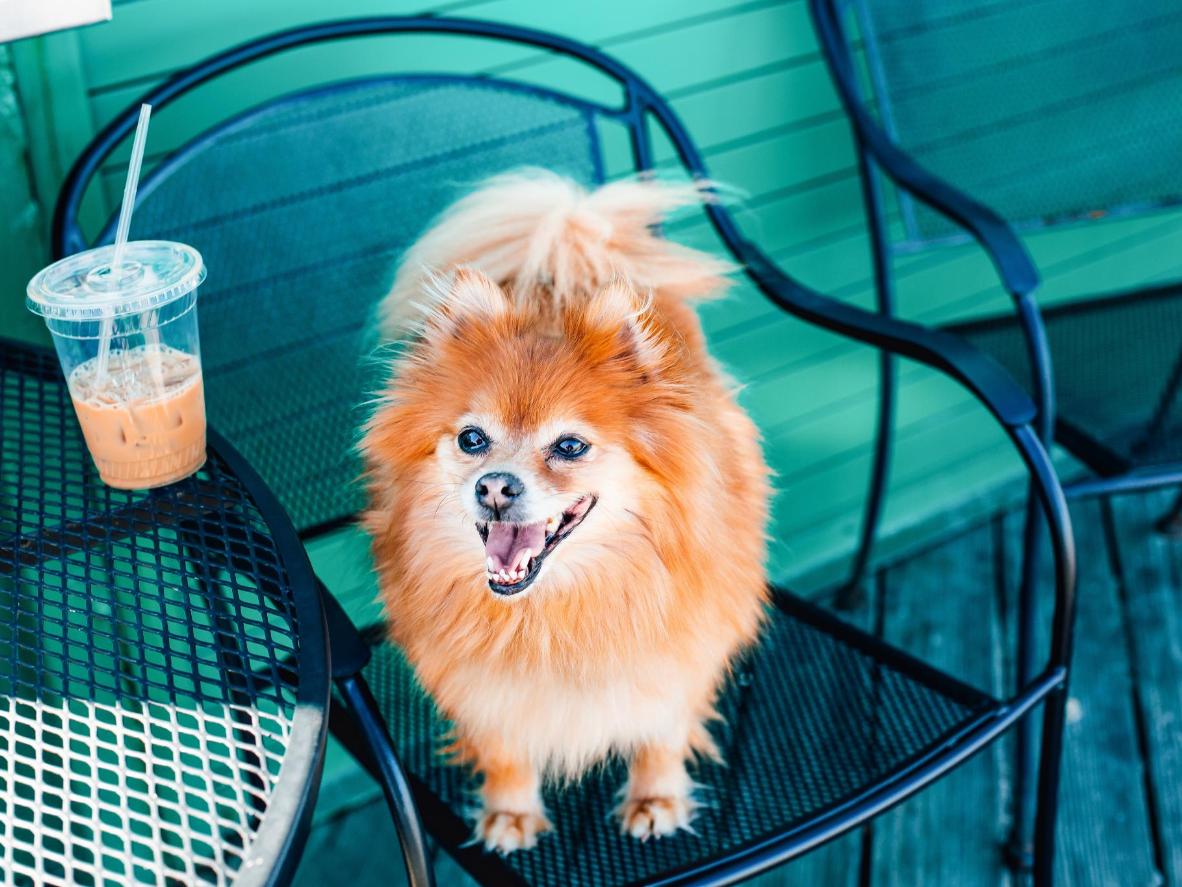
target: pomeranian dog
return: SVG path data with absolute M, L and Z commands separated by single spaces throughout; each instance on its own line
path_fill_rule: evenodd
M 386 336 L 412 336 L 363 439 L 370 503 L 365 516 L 392 636 L 455 729 L 454 752 L 483 778 L 475 838 L 501 853 L 531 847 L 550 826 L 540 792 L 543 779 L 573 779 L 611 754 L 628 759 L 629 775 L 618 811 L 623 831 L 641 840 L 690 827 L 696 802 L 687 764 L 695 754 L 718 755 L 706 727 L 732 660 L 758 636 L 767 597 L 764 568 L 768 478 L 757 432 L 708 354 L 692 300 L 723 292 L 725 263 L 660 237 L 653 228 L 668 212 L 702 197 L 697 188 L 637 180 L 610 184 L 590 193 L 554 174 L 530 173 L 497 177 L 457 203 L 409 250 L 381 311 Z

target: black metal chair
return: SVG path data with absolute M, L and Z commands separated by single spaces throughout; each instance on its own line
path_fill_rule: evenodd
M 443 206 L 477 179 L 523 164 L 547 166 L 593 184 L 604 176 L 604 144 L 628 145 L 636 172 L 653 168 L 652 127 L 669 140 L 688 175 L 706 177 L 701 157 L 668 104 L 638 75 L 594 48 L 538 31 L 471 20 L 393 17 L 342 21 L 282 32 L 229 50 L 177 75 L 143 97 L 163 115 L 177 98 L 246 63 L 308 44 L 368 35 L 451 34 L 538 47 L 585 64 L 619 89 L 619 103 L 603 103 L 495 77 L 403 74 L 337 83 L 270 101 L 202 135 L 160 163 L 141 187 L 134 234 L 175 238 L 198 246 L 211 269 L 200 308 L 210 420 L 260 470 L 306 536 L 348 520 L 360 505 L 352 440 L 373 378 L 368 327 L 373 308 L 386 291 L 399 253 Z M 1008 699 L 995 699 L 780 591 L 765 640 L 743 665 L 720 703 L 728 721 L 716 735 L 729 767 L 701 766 L 695 777 L 712 788 L 712 805 L 701 813 L 698 832 L 640 845 L 607 820 L 619 774 L 610 769 L 548 799 L 560 826 L 536 848 L 501 859 L 469 844 L 469 774 L 442 761 L 436 752 L 444 725 L 396 650 L 383 643 L 380 627 L 361 638 L 325 590 L 338 701 L 330 727 L 384 783 L 413 885 L 432 881 L 421 824 L 472 874 L 492 884 L 714 883 L 739 879 L 791 859 L 883 812 L 951 770 L 1043 703 L 1037 880 L 1049 884 L 1074 600 L 1074 554 L 1069 518 L 1057 477 L 1032 423 L 1038 414 L 1027 395 L 994 363 L 949 335 L 846 306 L 802 287 L 769 262 L 718 203 L 704 207 L 722 242 L 770 300 L 806 320 L 937 368 L 963 383 L 999 421 L 1023 458 L 1049 525 L 1056 565 L 1050 654 L 1045 668 Z M 55 212 L 54 245 L 59 255 L 85 246 L 77 210 L 98 168 L 134 126 L 135 106 L 118 116 L 91 144 L 69 175 Z M 237 321 L 244 304 L 254 319 L 248 332 Z
M 1172 124 L 1182 93 L 1175 48 L 1182 42 L 1182 10 L 1167 0 L 1132 5 L 1041 0 L 1035 3 L 999 3 L 980 0 L 927 5 L 904 0 L 810 0 L 812 16 L 835 83 L 852 124 L 872 245 L 879 311 L 894 314 L 896 284 L 892 256 L 972 238 L 988 253 L 1016 310 L 952 325 L 944 329 L 989 354 L 1032 394 L 1039 411 L 1034 423 L 1044 444 L 1060 443 L 1095 474 L 1066 485 L 1068 498 L 1143 490 L 1182 482 L 1182 283 L 1040 307 L 1034 296 L 1040 275 L 1015 230 L 1127 216 L 1182 205 L 1182 128 Z M 896 383 L 892 358 L 884 354 L 873 466 L 858 550 L 846 590 L 855 588 L 870 559 L 888 480 Z M 1038 567 L 1038 515 L 1033 493 L 1028 504 L 1019 629 L 1018 680 L 1023 683 L 1033 673 L 1034 611 L 1031 592 Z M 1032 733 L 1020 731 L 1011 855 L 1017 865 L 1029 863 L 1034 758 Z M 1181 496 L 1158 528 L 1182 533 Z

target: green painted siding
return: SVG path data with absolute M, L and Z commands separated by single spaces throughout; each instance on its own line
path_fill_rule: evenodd
M 39 266 L 45 251 L 45 217 L 33 194 L 30 180 L 27 132 L 24 115 L 17 99 L 11 52 L 0 44 L 0 335 L 24 338 L 36 338 L 42 335 L 40 321 L 23 310 L 24 284 Z
M 556 30 L 599 45 L 638 69 L 669 98 L 703 149 L 715 175 L 744 194 L 737 211 L 746 230 L 789 270 L 821 289 L 868 306 L 873 295 L 850 136 L 814 41 L 804 0 L 653 0 L 643 3 L 543 3 L 538 0 L 458 0 L 433 9 Z M 743 386 L 742 399 L 762 427 L 777 477 L 772 571 L 807 588 L 832 578 L 855 536 L 870 458 L 869 445 L 876 395 L 874 354 L 780 314 L 742 284 L 731 297 L 701 309 L 715 353 Z M 29 132 L 35 192 L 52 195 L 73 154 L 103 123 L 167 74 L 228 45 L 279 28 L 320 20 L 328 13 L 317 0 L 208 0 L 198 5 L 172 0 L 123 0 L 110 23 L 15 45 L 14 53 Z M 149 163 L 213 122 L 274 95 L 326 79 L 397 69 L 489 71 L 602 96 L 603 83 L 540 52 L 438 37 L 354 40 L 348 47 L 322 46 L 258 64 L 159 114 L 153 126 Z M 1001 480 L 1015 477 L 1018 465 L 985 413 L 953 384 L 918 367 L 904 366 L 898 422 L 898 448 L 885 529 L 896 545 L 921 537 L 933 518 L 950 505 L 989 500 Z M 1033 235 L 1028 240 L 1048 277 L 1045 301 L 1176 275 L 1181 268 L 1182 218 L 1162 215 Z M 900 302 L 905 315 L 931 323 L 1006 308 L 988 260 L 971 246 L 952 246 L 899 258 Z M 103 220 L 114 205 L 123 176 L 122 153 L 110 162 L 89 204 L 91 225 Z M 423 12 L 422 0 L 339 0 L 331 15 Z M 696 216 L 671 225 L 672 235 L 697 245 L 714 245 L 708 227 Z M 10 327 L 22 312 L 12 294 L 0 305 L 0 320 Z M 373 593 L 364 577 L 354 583 L 359 600 Z M 624 171 L 622 145 L 617 145 L 611 172 Z M 672 152 L 664 145 L 657 156 L 672 167 Z

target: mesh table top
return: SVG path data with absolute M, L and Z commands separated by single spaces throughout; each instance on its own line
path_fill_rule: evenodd
M 197 476 L 153 492 L 122 492 L 102 485 L 88 456 L 55 357 L 0 342 L 0 882 L 15 884 L 187 884 L 268 883 L 305 829 L 324 739 L 327 655 L 319 604 L 306 560 L 290 527 L 240 457 L 218 444 Z

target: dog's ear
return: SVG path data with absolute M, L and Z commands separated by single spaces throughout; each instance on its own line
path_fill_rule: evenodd
M 645 374 L 657 372 L 666 362 L 665 346 L 657 339 L 650 325 L 651 298 L 640 297 L 626 280 L 615 279 L 593 296 L 584 310 L 583 317 L 588 328 L 599 334 L 612 337 L 618 357 L 626 357 L 634 361 Z
M 431 307 L 424 329 L 425 336 L 457 334 L 466 324 L 494 321 L 508 311 L 509 304 L 506 294 L 497 284 L 478 270 L 464 267 L 456 269 L 450 280 L 436 278 L 431 281 L 436 292 L 431 295 Z

